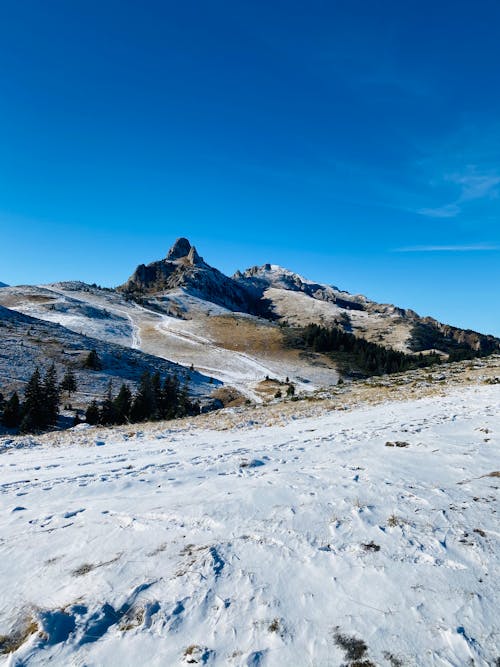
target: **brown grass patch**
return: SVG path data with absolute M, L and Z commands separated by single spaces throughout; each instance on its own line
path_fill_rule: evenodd
M 25 619 L 25 620 L 15 627 L 9 635 L 0 635 L 0 654 L 8 654 L 14 652 L 22 646 L 27 640 L 31 636 L 39 631 L 39 626 L 37 620 L 31 616 Z
M 209 335 L 217 344 L 226 349 L 236 351 L 267 355 L 285 350 L 284 337 L 282 331 L 275 325 L 236 316 L 232 316 L 216 316 L 208 318 L 206 324 Z
M 243 394 L 236 389 L 231 387 L 225 387 L 225 386 L 217 389 L 212 392 L 211 397 L 217 399 L 221 401 L 224 407 L 239 407 L 245 405 L 247 399 Z

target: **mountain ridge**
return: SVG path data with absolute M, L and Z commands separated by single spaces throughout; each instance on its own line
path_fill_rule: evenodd
M 464 353 L 472 356 L 500 349 L 500 340 L 492 336 L 444 324 L 430 317 L 420 317 L 415 311 L 390 304 L 380 304 L 363 296 L 310 280 L 288 269 L 272 264 L 251 267 L 230 277 L 208 264 L 186 237 L 180 237 L 162 259 L 138 266 L 127 281 L 116 288 L 104 288 L 75 281 L 56 283 L 50 285 L 6 287 L 0 291 L 0 304 L 39 319 L 60 324 L 72 331 L 89 335 L 97 339 L 136 349 L 196 370 L 238 390 L 245 397 L 256 401 L 280 388 L 265 384 L 267 378 L 293 382 L 298 391 L 306 392 L 337 383 L 340 369 L 344 372 L 347 365 L 339 365 L 328 349 L 322 352 L 301 342 L 300 331 L 313 324 L 325 329 L 334 328 L 374 344 L 409 355 L 439 353 L 444 359 L 450 354 Z

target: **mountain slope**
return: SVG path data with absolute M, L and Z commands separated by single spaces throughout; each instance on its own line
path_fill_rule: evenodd
M 0 303 L 39 318 L 60 323 L 76 332 L 86 332 L 96 338 L 129 346 L 189 367 L 193 366 L 199 371 L 235 388 L 249 398 L 259 401 L 261 393 L 259 385 L 268 376 L 285 380 L 287 376 L 302 389 L 310 390 L 337 382 L 338 374 L 334 363 L 322 355 L 305 354 L 301 351 L 288 349 L 283 331 L 271 322 L 245 313 L 237 313 L 194 295 L 183 288 L 140 296 L 133 300 L 128 293 L 72 282 L 37 287 L 23 286 L 7 289 L 0 294 Z
M 295 273 L 275 265 L 266 264 L 260 267 L 256 266 L 234 275 L 234 279 L 240 284 L 259 294 L 260 298 L 265 299 L 274 315 L 295 326 L 303 326 L 312 323 L 328 326 L 342 326 L 345 330 L 370 341 L 408 353 L 437 349 L 446 353 L 461 345 L 476 351 L 492 351 L 500 349 L 500 340 L 492 336 L 443 324 L 431 317 L 421 317 L 413 310 L 400 308 L 391 304 L 380 304 L 360 295 L 354 295 L 331 286 L 312 282 Z
M 200 398 L 207 400 L 214 387 L 209 378 L 165 360 L 130 348 L 76 333 L 60 325 L 34 318 L 16 311 L 0 306 L 0 388 L 5 395 L 14 390 L 22 390 L 36 367 L 44 368 L 54 361 L 60 378 L 66 369 L 71 368 L 75 373 L 78 385 L 78 391 L 71 400 L 76 407 L 87 404 L 93 397 L 102 398 L 110 380 L 113 384 L 116 391 L 122 382 L 126 382 L 135 387 L 144 371 L 159 371 L 162 376 L 176 374 L 189 380 L 192 394 Z M 92 348 L 98 352 L 103 368 L 99 371 L 93 371 L 83 368 L 83 363 L 87 354 Z

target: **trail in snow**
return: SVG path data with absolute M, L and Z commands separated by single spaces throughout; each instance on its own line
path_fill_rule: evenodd
M 135 321 L 129 312 L 125 310 L 114 308 L 113 312 L 121 313 L 129 320 L 131 328 L 131 347 L 134 349 L 142 349 L 142 343 L 140 335 L 140 328 Z

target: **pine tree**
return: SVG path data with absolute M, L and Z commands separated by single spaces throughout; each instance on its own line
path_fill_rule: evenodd
M 15 428 L 19 426 L 21 415 L 19 398 L 17 392 L 14 392 L 9 400 L 5 404 L 3 412 L 2 420 L 2 424 L 9 428 Z
M 158 371 L 152 376 L 151 381 L 153 396 L 153 405 L 151 417 L 153 419 L 161 419 L 160 411 L 160 407 L 162 398 L 162 386 L 160 374 Z
M 100 359 L 95 349 L 92 349 L 87 356 L 84 363 L 84 368 L 92 370 L 102 370 L 102 364 Z
M 77 391 L 77 382 L 76 377 L 72 369 L 67 369 L 60 386 L 61 391 L 66 391 L 68 394 L 69 398 L 73 392 Z
M 23 406 L 23 416 L 20 427 L 22 432 L 31 432 L 44 429 L 47 425 L 47 413 L 45 409 L 43 386 L 39 369 L 36 368 L 27 385 L 25 391 L 25 400 Z
M 133 402 L 131 413 L 132 421 L 144 421 L 150 419 L 154 414 L 156 409 L 154 392 L 150 373 L 146 370 L 142 376 L 138 389 Z
M 57 421 L 59 412 L 60 394 L 57 379 L 57 371 L 53 362 L 47 370 L 45 375 L 42 389 L 44 394 L 45 416 L 46 425 L 54 425 Z
M 162 389 L 160 405 L 160 419 L 172 419 L 177 415 L 179 398 L 179 380 L 177 375 L 173 375 L 165 378 Z
M 115 414 L 116 423 L 121 424 L 125 423 L 129 421 L 132 404 L 132 395 L 130 389 L 127 384 L 122 384 L 118 394 L 114 400 L 113 403 Z
M 95 425 L 99 423 L 99 407 L 96 400 L 94 399 L 87 408 L 85 416 L 87 424 Z
M 100 410 L 99 417 L 99 423 L 103 425 L 111 425 L 116 423 L 116 415 L 112 393 L 112 383 L 113 382 L 109 381 L 106 394 Z
M 188 415 L 192 413 L 192 405 L 189 398 L 189 386 L 187 380 L 181 388 L 178 394 L 178 402 L 176 416 L 183 417 Z

